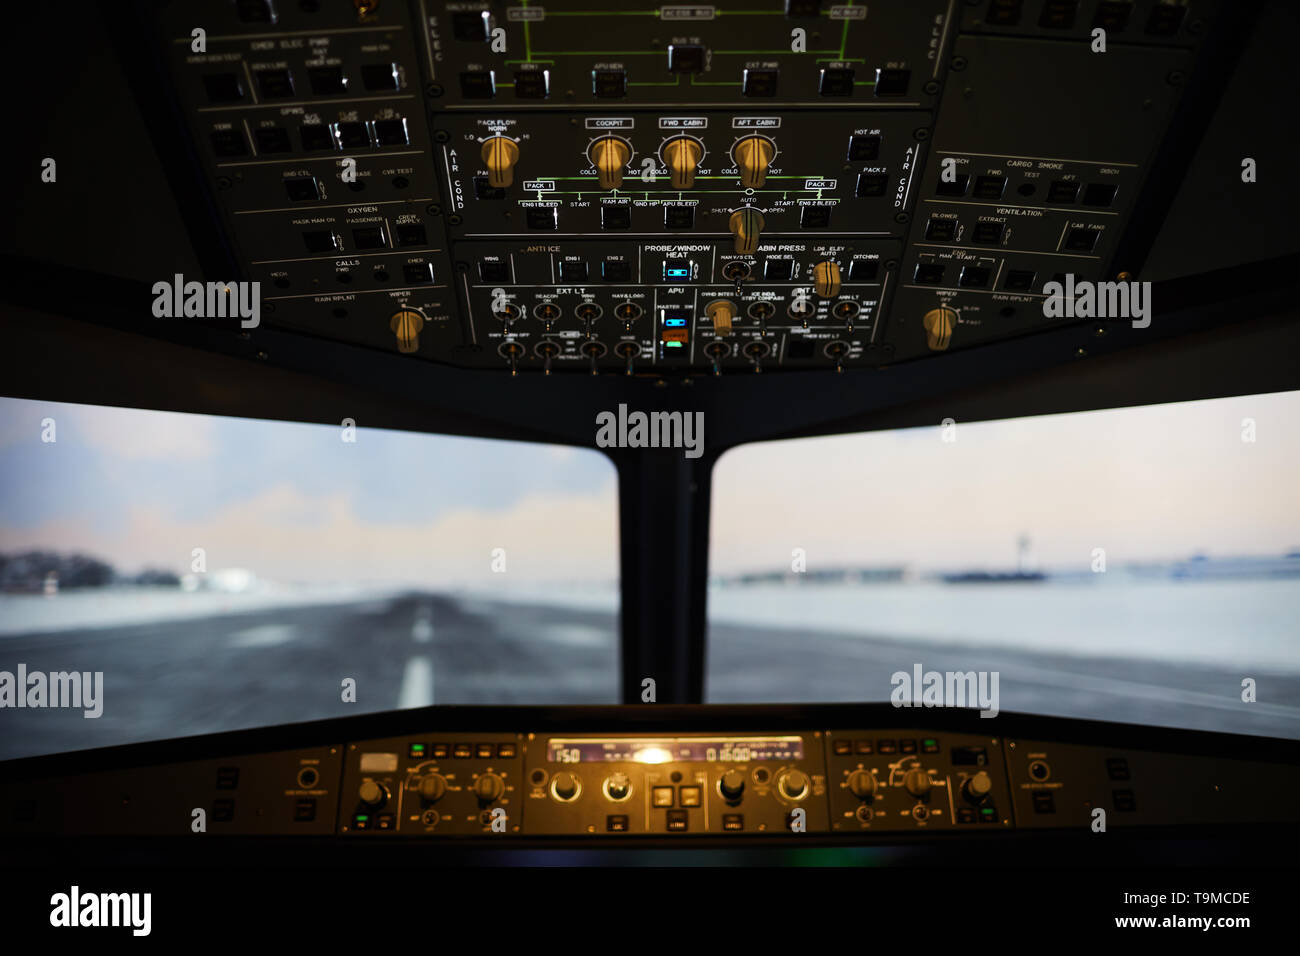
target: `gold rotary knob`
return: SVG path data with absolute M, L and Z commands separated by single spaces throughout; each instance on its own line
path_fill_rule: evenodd
M 515 141 L 502 136 L 492 136 L 483 143 L 481 154 L 489 173 L 488 178 L 490 187 L 499 188 L 509 187 L 513 181 L 513 169 L 519 158 L 519 147 Z
M 698 141 L 686 136 L 681 136 L 668 140 L 663 149 L 664 159 L 669 169 L 672 188 L 680 190 L 693 188 L 696 170 L 704 152 Z
M 821 297 L 828 298 L 838 295 L 841 285 L 841 275 L 839 267 L 835 261 L 828 260 L 818 263 L 814 268 L 813 275 L 816 294 Z
M 607 135 L 595 141 L 589 149 L 588 154 L 591 161 L 596 168 L 601 188 L 609 190 L 621 188 L 624 169 L 630 158 L 631 152 L 627 143 L 622 139 Z
M 947 307 L 941 307 L 931 310 L 924 315 L 922 323 L 926 333 L 928 347 L 935 351 L 946 350 L 949 346 L 952 334 L 958 315 L 956 311 Z
M 418 336 L 424 325 L 424 316 L 418 311 L 410 309 L 401 309 L 390 318 L 390 328 L 395 334 L 397 338 L 399 351 L 403 353 L 415 353 L 418 349 Z
M 769 166 L 775 154 L 775 147 L 771 140 L 761 136 L 754 135 L 743 138 L 736 144 L 733 154 L 740 171 L 741 184 L 748 188 L 758 189 L 763 187 Z
M 764 219 L 760 212 L 752 207 L 746 206 L 734 212 L 731 216 L 729 222 L 729 227 L 735 238 L 735 253 L 743 255 L 752 255 L 756 251 L 761 231 L 764 225 Z
M 715 334 L 719 337 L 729 335 L 732 330 L 732 323 L 736 310 L 735 304 L 727 300 L 718 300 L 707 304 L 706 309 L 706 316 L 712 321 Z

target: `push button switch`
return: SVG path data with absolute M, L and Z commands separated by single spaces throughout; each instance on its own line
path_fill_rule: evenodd
M 592 70 L 592 82 L 593 94 L 596 98 L 607 99 L 618 99 L 626 96 L 627 88 L 627 76 L 625 70 Z
M 854 70 L 842 67 L 824 68 L 820 71 L 818 91 L 822 97 L 846 97 L 852 95 L 854 83 Z

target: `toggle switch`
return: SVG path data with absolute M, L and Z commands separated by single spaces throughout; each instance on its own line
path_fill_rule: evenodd
M 729 219 L 729 228 L 735 237 L 735 253 L 742 255 L 752 255 L 756 251 L 761 231 L 765 224 L 762 214 L 755 208 L 747 206 L 734 212 Z
M 672 189 L 681 190 L 693 188 L 696 170 L 704 152 L 698 141 L 686 136 L 679 136 L 668 141 L 663 148 L 663 156 L 669 169 Z
M 424 325 L 424 316 L 418 311 L 410 309 L 401 309 L 390 318 L 390 328 L 397 337 L 399 352 L 406 353 L 415 353 L 418 349 L 418 336 Z
M 607 135 L 595 141 L 589 149 L 588 154 L 591 161 L 596 168 L 601 188 L 611 190 L 620 188 L 622 184 L 624 169 L 630 158 L 631 152 L 627 143 L 622 139 Z
M 956 311 L 947 307 L 941 307 L 928 311 L 923 318 L 923 326 L 926 333 L 928 347 L 932 350 L 937 351 L 946 350 L 950 343 L 952 333 L 958 316 Z
M 841 285 L 841 275 L 839 267 L 835 261 L 828 260 L 819 263 L 813 268 L 814 286 L 817 295 L 823 298 L 829 298 L 838 295 Z
M 748 188 L 758 189 L 763 187 L 769 166 L 775 154 L 775 147 L 772 141 L 763 136 L 753 135 L 741 139 L 734 148 L 733 155 L 740 172 L 741 184 Z
M 488 182 L 489 186 L 497 188 L 509 187 L 513 181 L 513 170 L 519 158 L 519 150 L 517 142 L 502 136 L 494 136 L 484 141 L 481 152 L 482 158 L 489 171 Z

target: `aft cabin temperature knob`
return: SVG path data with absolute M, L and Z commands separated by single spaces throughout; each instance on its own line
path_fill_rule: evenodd
M 739 801 L 743 794 L 745 786 L 745 779 L 744 774 L 737 770 L 730 770 L 723 774 L 719 781 L 719 789 L 724 798 L 730 801 Z
M 756 251 L 761 231 L 765 224 L 762 214 L 755 208 L 747 206 L 734 212 L 729 219 L 729 227 L 735 238 L 735 253 L 742 255 L 752 255 Z
M 928 347 L 932 350 L 938 351 L 947 349 L 951 340 L 951 336 L 957 319 L 957 312 L 951 308 L 941 307 L 928 311 L 923 318 L 923 326 L 926 334 Z
M 931 787 L 931 782 L 926 769 L 915 767 L 906 772 L 904 779 L 904 786 L 908 793 L 920 800 L 929 794 Z
M 755 135 L 743 138 L 734 146 L 733 155 L 740 172 L 740 181 L 745 188 L 759 189 L 764 186 L 768 168 L 775 154 L 774 143 L 765 137 Z
M 982 803 L 992 790 L 992 781 L 988 773 L 984 771 L 980 771 L 968 778 L 963 785 L 963 794 L 969 802 L 976 804 Z
M 849 791 L 856 797 L 864 801 L 869 801 L 874 797 L 876 788 L 876 780 L 873 774 L 865 770 L 857 770 L 850 774 L 847 782 Z
M 663 148 L 663 155 L 670 172 L 672 189 L 685 190 L 693 187 L 697 167 L 704 153 L 698 141 L 683 136 L 670 139 Z
M 823 298 L 830 298 L 838 295 L 841 285 L 841 274 L 838 264 L 834 261 L 824 261 L 815 265 L 813 274 L 815 291 L 817 295 Z
M 373 808 L 378 808 L 386 802 L 388 795 L 387 790 L 380 784 L 372 780 L 365 780 L 359 788 L 359 798 L 362 803 Z
M 481 152 L 482 158 L 489 172 L 488 179 L 490 187 L 501 188 L 509 187 L 513 182 L 513 169 L 519 158 L 519 148 L 517 142 L 502 136 L 494 136 L 484 141 Z
M 588 154 L 591 161 L 597 170 L 601 189 L 609 190 L 621 188 L 624 169 L 630 158 L 630 150 L 626 142 L 616 137 L 608 136 L 596 140 L 591 146 Z

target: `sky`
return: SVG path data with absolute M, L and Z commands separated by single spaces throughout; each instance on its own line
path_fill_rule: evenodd
M 357 428 L 356 443 L 343 442 L 337 427 L 0 398 L 0 553 L 39 548 L 95 555 L 129 574 L 148 566 L 186 573 L 195 546 L 206 550 L 208 570 L 242 567 L 268 581 L 472 585 L 504 580 L 491 571 L 493 549 L 504 548 L 509 581 L 610 581 L 618 578 L 617 494 L 615 469 L 603 453 L 570 447 Z M 42 442 L 42 420 L 54 418 L 56 442 Z
M 714 467 L 710 573 L 789 568 L 793 548 L 803 548 L 811 571 L 819 565 L 907 565 L 919 571 L 1015 568 L 1019 533 L 1031 537 L 1031 558 L 1044 568 L 1088 568 L 1094 548 L 1105 548 L 1108 568 L 1129 561 L 1183 559 L 1200 550 L 1208 555 L 1277 554 L 1300 548 L 1300 391 L 955 425 L 955 442 L 943 442 L 941 425 L 884 432 L 750 444 L 725 453 Z M 1254 419 L 1254 443 L 1242 441 L 1244 419 Z
M 614 467 L 596 450 L 359 428 L 356 443 L 342 442 L 338 427 L 0 399 L 0 553 L 38 548 L 97 555 L 129 574 L 148 566 L 186 572 L 193 547 L 206 549 L 208 569 L 239 567 L 272 581 L 376 583 L 434 586 L 493 585 L 492 550 L 504 547 L 511 582 L 605 583 L 618 579 L 617 487 Z M 907 565 L 918 570 L 1014 567 L 1018 534 L 1030 536 L 1032 560 L 1046 568 L 1087 567 L 1094 547 L 1106 548 L 1108 564 L 1185 558 L 1191 554 L 1279 554 L 1300 546 L 1300 391 L 1278 394 L 956 425 L 956 441 L 944 443 L 940 426 L 742 446 L 719 459 L 713 479 L 711 574 L 789 568 L 792 548 L 804 548 L 810 571 L 819 565 Z M 40 441 L 45 418 L 55 419 L 56 442 Z M 1244 419 L 1254 420 L 1255 442 L 1242 441 Z

